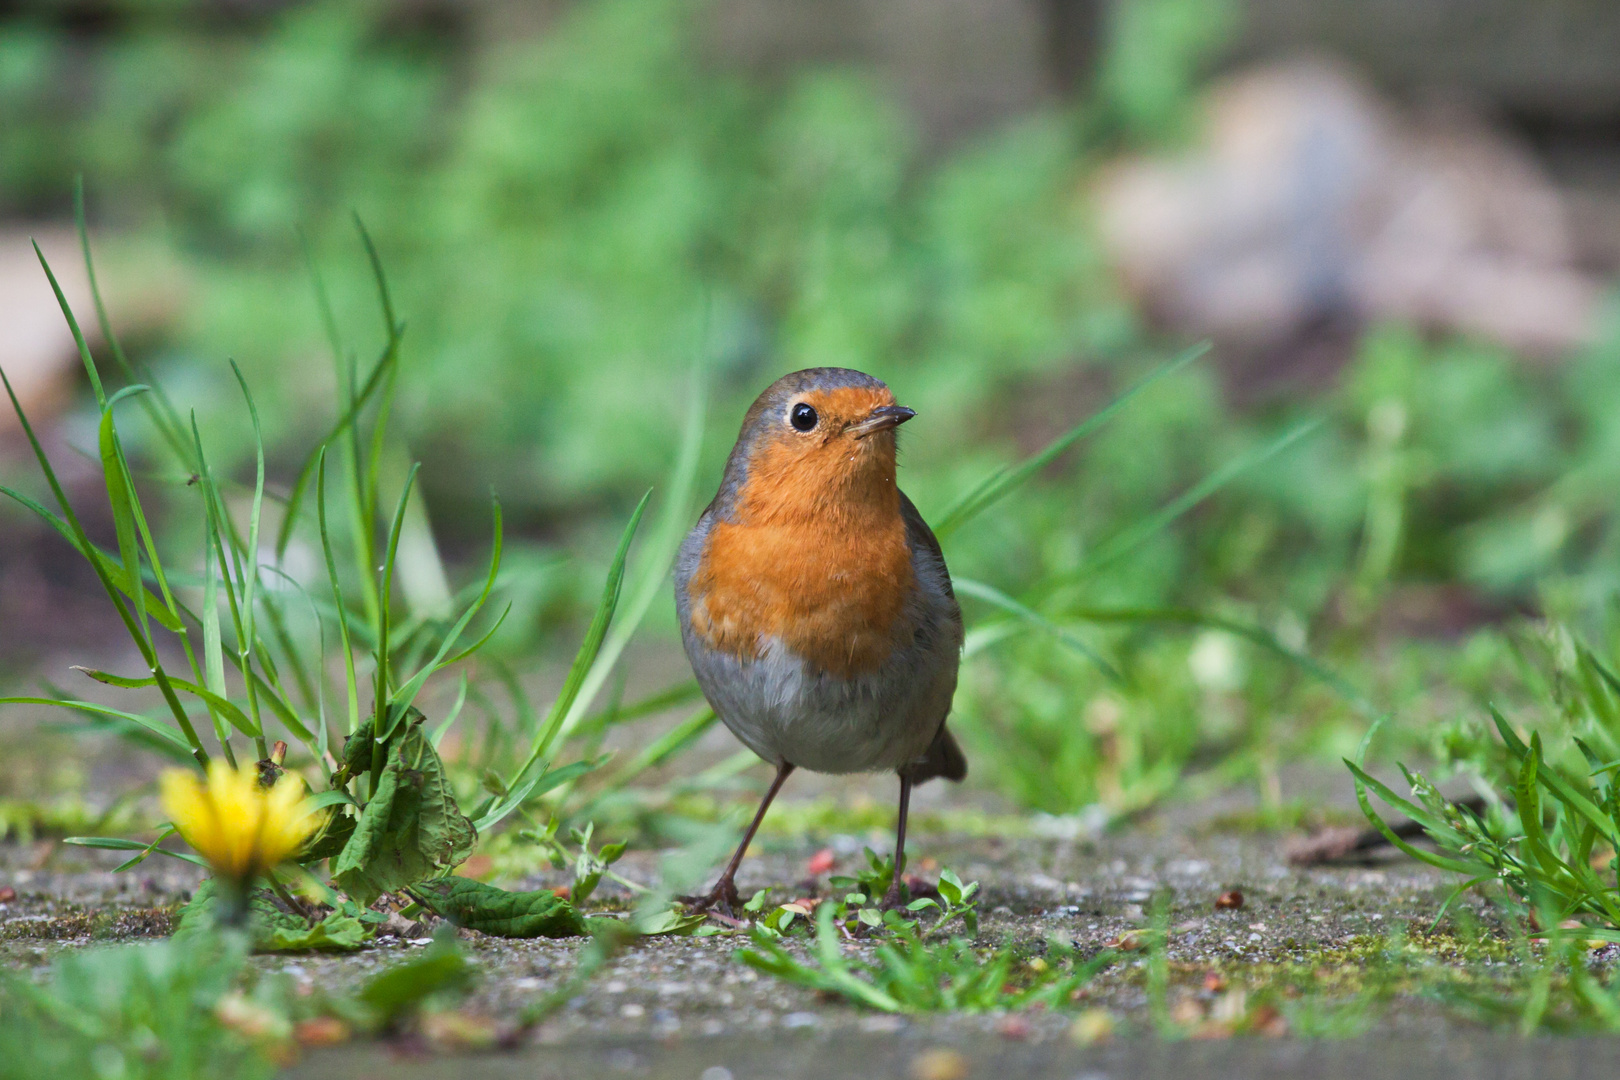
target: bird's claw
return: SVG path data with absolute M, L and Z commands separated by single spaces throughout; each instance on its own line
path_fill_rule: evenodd
M 675 898 L 693 914 L 718 914 L 734 920 L 736 908 L 740 906 L 740 894 L 734 882 L 728 878 L 724 878 L 707 893 L 701 896 L 682 896 Z
M 910 899 L 911 888 L 898 868 L 893 876 L 882 900 L 879 905 L 879 910 L 883 912 L 894 910 L 904 910 Z

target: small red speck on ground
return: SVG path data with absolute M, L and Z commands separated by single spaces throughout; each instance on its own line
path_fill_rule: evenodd
M 1245 898 L 1241 890 L 1233 889 L 1222 893 L 1216 900 L 1214 905 L 1216 910 L 1235 910 L 1240 909 L 1244 906 Z
M 816 877 L 827 873 L 834 868 L 836 860 L 833 851 L 829 848 L 824 848 L 817 852 L 808 860 L 806 869 L 809 876 Z
M 1032 1030 L 1030 1022 L 1022 1016 L 1010 1015 L 1001 1019 L 996 1026 L 997 1033 L 1006 1039 L 1021 1041 L 1029 1037 Z

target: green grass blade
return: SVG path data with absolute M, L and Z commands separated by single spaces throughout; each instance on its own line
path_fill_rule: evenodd
M 340 385 L 343 379 L 344 351 L 340 331 L 324 280 L 320 272 L 306 234 L 299 228 L 298 234 L 306 268 L 310 278 L 320 320 L 331 351 Z
M 396 714 L 390 714 L 390 684 L 389 639 L 394 569 L 407 504 L 421 463 L 413 463 L 408 473 L 397 502 L 388 536 L 385 558 L 380 575 L 381 615 L 376 652 L 376 737 L 379 743 L 386 740 L 392 733 L 394 722 L 403 717 L 403 708 Z
M 349 630 L 349 619 L 340 583 L 327 521 L 326 506 L 326 449 L 323 445 L 318 455 L 317 506 L 319 534 L 338 624 L 345 671 L 348 726 L 347 731 L 351 736 L 360 728 L 358 689 L 353 650 Z
M 702 697 L 702 692 L 695 680 L 687 680 L 670 687 L 653 693 L 628 705 L 621 705 L 590 715 L 579 727 L 578 732 L 598 733 L 610 727 L 626 723 L 698 700 Z
M 446 659 L 468 625 L 485 604 L 497 581 L 502 556 L 503 540 L 503 524 L 501 504 L 494 499 L 492 552 L 486 580 L 482 590 L 444 637 L 434 657 L 396 692 L 390 704 L 391 713 L 397 717 L 410 707 L 428 678 L 444 667 L 463 659 L 481 647 L 498 628 L 500 621 L 471 647 L 448 660 Z
M 240 668 L 245 672 L 252 671 L 258 642 L 257 625 L 257 605 L 259 554 L 259 539 L 265 480 L 265 457 L 260 419 L 250 390 L 237 364 L 231 359 L 230 365 L 245 399 L 251 419 L 256 455 L 255 485 L 250 510 L 248 539 L 238 567 L 242 589 L 241 622 L 238 632 L 237 648 Z M 248 678 L 246 682 L 250 714 L 256 727 L 261 730 L 257 748 L 261 759 L 268 757 L 268 748 L 263 740 L 258 690 L 254 680 Z M 308 731 L 298 724 L 298 729 L 305 733 L 300 737 L 308 741 Z M 266 661 L 266 671 L 271 671 Z
M 81 173 L 75 179 L 74 205 L 75 221 L 93 304 L 102 335 L 120 369 L 131 383 L 144 382 L 151 386 L 152 393 L 141 401 L 149 419 L 187 473 L 192 472 L 190 454 L 179 414 L 162 389 L 143 368 L 138 369 L 127 356 L 113 327 L 100 290 L 86 222 L 83 177 Z
M 1044 448 L 1021 463 L 998 471 L 967 492 L 942 514 L 932 529 L 941 540 L 1020 487 L 1078 441 L 1102 427 L 1138 395 L 1160 380 L 1180 370 L 1209 351 L 1211 344 L 1205 341 L 1193 346 L 1158 367 L 1116 397 L 1100 410 L 1056 438 Z
M 569 783 L 597 768 L 608 759 L 604 756 L 591 761 L 582 761 L 557 769 L 547 770 L 539 774 L 492 805 L 490 809 L 473 824 L 481 836 L 532 798 L 536 798 L 564 784 Z
M 160 662 L 100 559 L 90 558 L 91 563 L 105 592 L 110 599 L 147 665 L 158 678 L 166 703 L 183 733 L 199 765 L 206 767 L 208 756 L 196 734 L 191 722 L 166 679 Z M 84 553 L 94 550 L 65 493 L 4 371 L 0 368 L 0 377 L 20 424 L 63 514 L 78 541 L 77 547 Z M 137 578 L 130 583 L 132 590 L 145 591 Z
M 1419 849 L 1404 840 L 1372 809 L 1366 790 L 1371 787 L 1383 801 L 1399 810 L 1428 829 L 1436 820 L 1422 808 L 1400 797 L 1353 762 L 1346 759 L 1345 763 L 1354 776 L 1358 803 L 1367 819 L 1392 845 L 1414 859 L 1440 869 L 1453 871 L 1469 876 L 1491 875 L 1494 871 L 1480 863 L 1452 859 Z
M 131 597 L 132 590 L 127 576 L 113 555 L 93 545 L 83 546 L 79 537 L 68 523 L 32 498 L 9 487 L 0 485 L 0 494 L 10 498 L 36 515 L 53 529 L 85 559 L 98 565 L 105 576 L 125 597 Z M 177 613 L 167 610 L 162 600 L 148 591 L 146 602 L 150 616 L 166 629 L 179 634 L 182 630 L 182 624 Z
M 1590 798 L 1578 791 L 1572 783 L 1552 767 L 1542 764 L 1537 771 L 1538 779 L 1575 813 L 1592 823 L 1612 846 L 1620 850 L 1620 836 L 1617 832 L 1617 823 L 1610 819 Z M 1512 757 L 1516 768 L 1521 769 L 1533 750 L 1520 739 L 1502 714 L 1494 705 L 1489 705 L 1489 711 L 1497 730 Z
M 253 397 L 246 381 L 235 361 L 231 359 L 230 366 L 241 390 L 249 411 L 254 438 L 256 473 L 250 512 L 245 571 L 246 577 L 243 587 L 243 602 L 245 633 L 244 648 L 250 651 L 257 637 L 255 633 L 259 540 L 265 481 L 265 456 L 262 430 L 260 420 Z
M 452 706 L 447 712 L 444 718 L 431 733 L 430 741 L 434 748 L 438 749 L 444 737 L 459 716 L 465 704 L 467 698 L 469 682 L 467 674 L 464 670 L 459 679 L 457 696 Z
M 114 850 L 134 850 L 143 852 L 142 859 L 147 854 L 158 853 L 208 869 L 209 865 L 204 859 L 191 853 L 172 851 L 157 846 L 165 836 L 150 845 L 143 845 L 138 842 L 106 837 L 68 837 L 63 839 L 63 843 L 84 847 Z M 141 859 L 134 859 L 117 869 L 121 870 L 138 863 Z
M 239 731 L 251 738 L 262 736 L 262 730 L 235 704 L 223 696 L 215 693 L 202 686 L 180 679 L 170 677 L 169 681 L 175 689 L 193 695 L 217 712 Z M 73 669 L 100 683 L 127 689 L 151 688 L 158 685 L 157 679 L 152 677 L 136 678 L 114 675 L 110 673 L 75 665 Z
M 106 406 L 106 399 L 99 373 L 83 333 L 48 262 L 36 241 L 31 241 L 34 250 L 72 334 L 75 344 L 91 385 L 99 409 Z
M 206 521 L 205 540 L 211 554 L 205 560 L 204 607 L 202 613 L 205 650 L 205 666 L 208 670 L 212 691 L 224 697 L 225 687 L 222 662 L 224 646 L 219 618 L 218 587 L 222 584 L 236 642 L 240 644 L 245 638 L 246 631 L 238 598 L 237 585 L 242 579 L 242 570 L 234 541 L 227 538 L 231 531 L 226 509 L 201 441 L 194 410 L 190 417 L 194 451 L 198 466 L 198 489 L 203 501 Z M 228 733 L 220 726 L 219 733 L 222 747 L 229 758 L 235 756 L 226 738 Z M 231 661 L 241 669 L 240 651 Z M 224 719 L 215 715 L 216 725 Z M 212 654 L 209 647 L 211 638 L 214 648 Z M 232 573 L 233 561 L 236 573 Z
M 373 397 L 384 384 L 395 362 L 395 351 L 391 345 L 376 362 L 363 385 L 319 443 L 317 450 L 311 453 L 303 464 L 287 497 L 285 515 L 278 531 L 275 550 L 278 558 L 284 557 L 308 485 L 313 477 L 319 455 L 342 435 L 349 432 Z
M 361 389 L 355 389 L 353 366 L 346 373 L 339 371 L 340 386 L 347 381 L 348 403 L 336 422 L 303 464 L 288 497 L 286 513 L 278 532 L 275 549 L 278 559 L 283 557 L 298 517 L 304 494 L 313 476 L 318 455 L 341 435 L 349 435 L 356 497 L 360 504 L 355 514 L 362 523 L 375 518 L 375 468 L 381 457 L 380 450 L 386 418 L 380 415 L 373 434 L 372 474 L 370 485 L 366 483 L 357 428 L 359 416 L 380 390 L 385 400 L 378 412 L 386 414 L 386 398 L 391 394 L 404 327 L 396 318 L 383 266 L 368 231 L 356 213 L 355 223 L 367 253 L 385 319 L 386 344 Z M 337 366 L 345 368 L 342 346 L 327 292 L 306 243 L 304 249 L 320 314 Z M 371 561 L 368 554 L 361 558 L 361 565 L 369 572 Z
M 681 444 L 666 487 L 668 493 L 647 543 L 643 547 L 636 579 L 629 592 L 630 598 L 609 634 L 561 724 L 558 737 L 567 739 L 578 728 L 654 601 L 660 596 L 693 514 L 706 413 L 707 386 L 706 369 L 700 360 L 694 367 L 692 379 L 692 406 L 688 409 Z
M 1517 766 L 1529 752 L 1529 748 L 1522 741 L 1502 714 L 1493 703 L 1487 706 L 1496 728 L 1515 764 Z
M 390 338 L 397 337 L 403 330 L 396 316 L 382 261 L 373 240 L 360 215 L 356 212 L 352 214 L 354 224 L 363 243 L 378 292 L 384 318 L 385 332 Z
M 120 390 L 102 407 L 98 430 L 99 455 L 115 528 L 115 533 L 125 576 L 133 583 L 141 580 L 141 566 L 133 506 L 136 498 L 120 446 L 114 421 L 114 407 L 123 398 L 146 391 L 147 387 L 137 385 Z M 143 635 L 150 641 L 145 609 L 146 589 L 142 587 L 131 590 L 135 620 Z
M 204 565 L 203 596 L 200 617 L 203 639 L 204 666 L 206 685 L 212 693 L 222 697 L 227 693 L 224 670 L 223 646 L 219 614 L 218 584 L 221 571 L 217 559 L 218 546 L 212 513 L 205 506 L 203 515 L 204 525 Z M 215 714 L 216 733 L 223 744 L 226 737 L 223 718 Z
M 1130 554 L 1157 535 L 1179 518 L 1246 472 L 1275 456 L 1319 428 L 1324 421 L 1317 419 L 1302 423 L 1266 445 L 1236 458 L 1215 470 L 1198 483 L 1144 520 L 1104 543 L 1077 571 L 1077 576 L 1090 576 Z
M 70 699 L 33 696 L 9 696 L 0 698 L 0 704 L 29 704 L 53 706 L 76 711 L 86 712 L 131 722 L 195 756 L 195 749 L 187 740 L 182 738 L 169 726 L 144 716 L 91 702 Z
M 1179 624 L 1219 629 L 1248 640 L 1296 666 L 1331 689 L 1369 719 L 1376 718 L 1378 712 L 1372 701 L 1346 679 L 1307 654 L 1291 649 L 1262 628 L 1235 620 L 1190 609 L 1104 609 L 1080 608 L 1069 613 L 1076 619 L 1105 623 Z
M 713 727 L 719 719 L 713 709 L 706 706 L 695 715 L 664 734 L 643 749 L 625 770 L 615 777 L 615 783 L 622 786 L 646 770 L 657 766 L 694 743 Z
M 523 763 L 512 775 L 507 784 L 512 789 L 527 771 L 549 751 L 577 698 L 589 672 L 596 660 L 618 604 L 628 551 L 651 496 L 650 489 L 641 499 L 623 532 L 606 580 L 602 596 L 590 625 L 572 664 L 564 685 L 547 717 L 536 734 L 528 754 Z
M 956 592 L 982 600 L 1010 613 L 1058 639 L 1083 656 L 1118 685 L 1126 681 L 1119 671 L 1086 642 L 1068 630 L 992 586 L 971 579 L 957 579 L 952 583 Z

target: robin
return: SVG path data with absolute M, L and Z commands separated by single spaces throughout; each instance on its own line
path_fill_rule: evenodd
M 880 380 L 850 369 L 813 368 L 786 375 L 767 388 L 748 410 L 716 495 L 686 539 L 676 562 L 676 603 L 685 649 L 703 693 L 722 721 L 744 744 L 776 768 L 776 775 L 735 853 L 711 892 L 688 901 L 695 909 L 730 911 L 740 898 L 733 877 L 767 809 L 795 768 L 837 774 L 894 769 L 900 782 L 894 875 L 883 902 L 886 909 L 900 904 L 908 803 L 913 786 L 940 775 L 956 782 L 966 777 L 966 759 L 945 725 L 956 685 L 963 637 L 962 617 L 938 541 L 897 484 L 897 427 L 914 417 Z

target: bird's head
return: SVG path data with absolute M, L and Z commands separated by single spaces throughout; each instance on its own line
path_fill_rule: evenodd
M 855 370 L 836 368 L 818 368 L 794 372 L 776 381 L 759 396 L 747 415 L 727 469 L 725 495 L 730 494 L 737 510 L 770 517 L 793 516 L 856 501 L 899 505 L 896 486 L 896 429 L 916 414 L 898 403 L 885 383 Z

